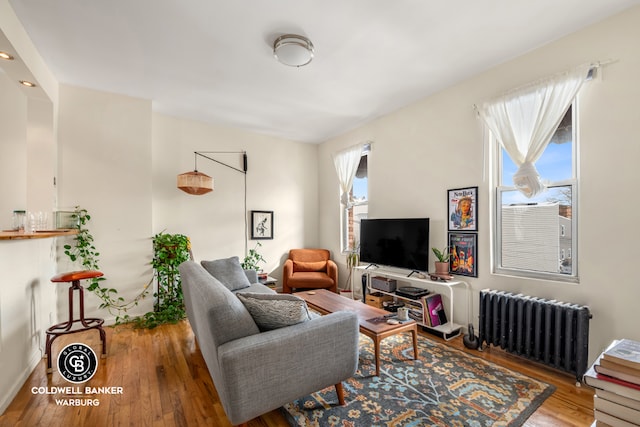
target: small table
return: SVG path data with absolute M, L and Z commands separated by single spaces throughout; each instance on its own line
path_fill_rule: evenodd
M 260 278 L 258 279 L 259 283 L 274 289 L 277 287 L 277 279 L 270 276 L 265 277 L 267 278 Z
M 319 290 L 298 292 L 294 294 L 305 300 L 310 307 L 324 314 L 328 314 L 338 311 L 353 311 L 358 315 L 359 331 L 373 340 L 374 346 L 376 369 L 376 376 L 379 376 L 380 370 L 380 342 L 387 337 L 404 332 L 411 332 L 413 341 L 414 359 L 418 359 L 417 334 L 417 323 L 412 320 L 403 323 L 395 324 L 389 324 L 385 322 L 377 322 L 375 319 L 392 314 L 384 310 L 370 306 L 361 302 L 344 297 L 324 289 L 317 289 Z

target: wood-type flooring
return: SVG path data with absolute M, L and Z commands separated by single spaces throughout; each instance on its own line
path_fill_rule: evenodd
M 46 359 L 41 360 L 0 419 L 0 426 L 96 427 L 131 426 L 171 427 L 176 426 L 206 426 L 227 427 L 231 425 L 227 420 L 188 322 L 184 321 L 174 325 L 164 325 L 151 330 L 132 328 L 127 326 L 107 327 L 108 357 L 100 360 L 98 369 L 94 377 L 86 383 L 75 385 L 64 380 L 56 371 L 48 377 L 46 373 Z M 530 418 L 525 425 L 531 427 L 590 426 L 593 421 L 593 389 L 586 386 L 577 387 L 573 377 L 509 354 L 499 349 L 491 348 L 480 352 L 463 348 L 462 338 L 458 337 L 446 343 L 453 347 L 556 386 L 556 390 Z M 87 387 L 122 387 L 122 394 L 115 389 L 113 394 L 78 395 L 77 398 L 86 404 L 89 399 L 92 406 L 60 406 L 55 402 L 62 396 L 42 393 L 52 387 L 79 386 L 82 392 Z M 101 348 L 97 331 L 93 330 L 61 337 L 53 343 L 54 358 L 67 343 L 79 342 L 90 345 L 99 356 Z M 248 422 L 248 427 L 284 427 L 289 425 L 278 409 Z M 424 334 L 429 338 L 443 342 L 432 335 Z

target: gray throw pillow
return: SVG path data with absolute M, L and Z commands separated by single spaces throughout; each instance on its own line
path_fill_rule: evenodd
M 305 301 L 301 298 L 290 294 L 272 294 L 252 293 L 247 292 L 235 294 L 245 306 L 262 332 L 293 325 L 304 322 L 311 319 L 310 314 Z
M 201 261 L 201 265 L 214 277 L 230 290 L 233 291 L 249 287 L 251 285 L 246 275 L 239 262 L 239 258 L 236 256 L 228 258 L 210 261 Z

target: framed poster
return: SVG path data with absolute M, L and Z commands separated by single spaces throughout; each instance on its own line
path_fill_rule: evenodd
M 466 231 L 477 231 L 477 201 L 478 187 L 466 187 L 468 188 L 453 189 L 447 190 L 448 216 L 448 230 L 451 231 L 461 230 Z
M 260 240 L 273 239 L 273 211 L 251 211 L 251 240 Z
M 451 274 L 475 277 L 477 277 L 477 234 L 473 233 L 463 233 L 449 232 L 448 237 L 450 252 L 450 270 Z

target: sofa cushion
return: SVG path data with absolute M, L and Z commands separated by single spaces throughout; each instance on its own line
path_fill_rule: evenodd
M 288 283 L 290 287 L 294 288 L 298 287 L 302 288 L 317 287 L 329 287 L 334 285 L 334 280 L 324 272 L 296 272 L 288 279 Z
M 238 293 L 253 293 L 272 294 L 276 293 L 276 291 L 265 285 L 258 283 L 253 283 L 247 288 L 243 288 L 239 290 L 233 291 L 232 292 L 237 294 Z
M 249 287 L 251 284 L 240 264 L 238 256 L 228 258 L 210 261 L 202 261 L 201 264 L 208 272 L 222 283 L 226 287 L 230 290 L 233 291 Z
M 247 293 L 241 292 L 236 294 L 238 298 L 245 306 L 262 332 L 263 331 L 272 330 L 304 322 L 311 318 L 306 302 L 302 298 L 289 294 L 279 294 Z
M 188 318 L 204 354 L 216 354 L 218 346 L 230 341 L 260 333 L 259 329 L 249 312 L 237 297 L 201 266 L 192 261 L 186 261 L 179 266 L 186 310 Z M 213 363 L 212 360 L 207 360 L 207 364 Z
M 325 271 L 327 262 L 325 261 L 306 262 L 300 261 L 293 261 L 294 267 L 294 271 L 299 272 L 310 272 Z

